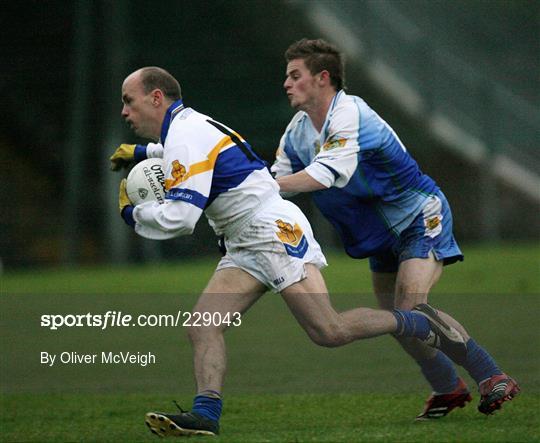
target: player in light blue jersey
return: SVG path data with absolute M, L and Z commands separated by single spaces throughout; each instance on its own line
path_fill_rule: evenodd
M 191 234 L 203 212 L 217 235 L 223 235 L 227 251 L 193 309 L 202 318 L 209 318 L 213 321 L 189 328 L 188 333 L 193 349 L 194 368 L 197 390 L 191 411 L 174 414 L 151 411 L 146 414 L 145 421 L 152 432 L 161 436 L 215 435 L 219 433 L 219 423 L 222 407 L 222 390 L 226 367 L 224 331 L 231 325 L 238 325 L 242 315 L 269 289 L 279 292 L 296 319 L 315 343 L 330 347 L 344 345 L 353 341 L 390 333 L 395 335 L 418 338 L 428 345 L 443 350 L 460 362 L 466 355 L 465 336 L 427 304 L 416 307 L 414 311 L 393 311 L 359 308 L 337 313 L 332 306 L 319 268 L 326 266 L 326 260 L 313 236 L 310 224 L 298 207 L 280 196 L 279 187 L 264 164 L 239 133 L 183 104 L 179 84 L 167 71 L 156 67 L 146 67 L 135 71 L 126 78 L 122 87 L 122 117 L 138 135 L 156 141 L 147 145 L 121 145 L 110 158 L 114 170 L 130 162 L 152 157 L 163 157 L 166 191 L 164 202 L 145 202 L 133 207 L 125 190 L 125 179 L 120 183 L 119 208 L 122 217 L 140 236 L 160 240 Z
M 346 94 L 344 90 L 344 65 L 342 56 L 335 47 L 322 40 L 303 39 L 291 45 L 285 53 L 287 64 L 284 87 L 292 107 L 297 111 L 282 136 L 272 169 L 284 195 L 310 191 L 316 205 L 338 232 L 347 253 L 354 258 L 369 258 L 374 290 L 381 308 L 410 310 L 420 303 L 427 303 L 429 291 L 441 275 L 443 266 L 464 259 L 452 233 L 452 214 L 447 200 L 433 179 L 423 173 L 391 127 L 359 97 Z M 412 338 L 397 337 L 401 345 L 418 363 L 433 391 L 418 419 L 439 418 L 470 401 L 471 395 L 464 381 L 459 378 L 451 361 L 443 352 L 432 349 Z M 479 410 L 489 415 L 520 391 L 517 383 L 501 371 L 489 354 L 470 338 L 467 343 L 468 355 L 463 365 L 478 385 L 481 395 Z

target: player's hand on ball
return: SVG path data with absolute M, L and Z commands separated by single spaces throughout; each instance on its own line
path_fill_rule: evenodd
M 122 213 L 123 209 L 127 206 L 133 205 L 129 198 L 126 189 L 126 185 L 127 181 L 125 178 L 121 180 L 119 190 L 119 210 L 122 215 Z
M 121 169 L 129 166 L 129 164 L 135 161 L 135 149 L 137 145 L 133 144 L 121 144 L 110 158 L 111 166 L 111 171 L 117 171 Z

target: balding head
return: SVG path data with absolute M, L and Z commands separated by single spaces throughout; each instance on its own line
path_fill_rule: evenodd
M 162 68 L 154 67 L 144 67 L 128 75 L 122 84 L 122 98 L 124 105 L 122 109 L 122 116 L 135 132 L 140 136 L 157 140 L 160 134 L 161 125 L 166 112 L 170 105 L 181 98 L 180 85 L 172 75 Z
M 179 83 L 169 72 L 162 68 L 156 67 L 144 67 L 132 73 L 139 75 L 146 95 L 155 89 L 160 89 L 166 97 L 172 101 L 176 101 L 182 98 L 181 93 L 181 88 Z

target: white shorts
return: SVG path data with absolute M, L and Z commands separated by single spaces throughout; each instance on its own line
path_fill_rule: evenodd
M 327 263 L 319 245 L 314 238 L 310 224 L 299 208 L 291 202 L 278 198 L 261 210 L 237 233 L 231 238 L 225 237 L 226 254 L 219 263 L 216 270 L 232 267 L 236 267 L 244 270 L 275 292 L 279 292 L 306 277 L 305 263 L 315 264 L 319 268 L 325 267 Z

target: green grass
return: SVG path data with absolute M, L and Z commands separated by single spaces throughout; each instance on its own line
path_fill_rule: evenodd
M 253 441 L 468 441 L 540 441 L 540 424 L 537 411 L 540 405 L 540 332 L 537 326 L 540 298 L 538 247 L 465 247 L 466 262 L 448 267 L 430 300 L 459 319 L 474 337 L 492 353 L 503 369 L 519 380 L 524 392 L 514 401 L 504 405 L 503 411 L 488 419 L 476 411 L 477 393 L 472 404 L 437 422 L 415 423 L 411 419 L 419 412 L 429 390 L 413 361 L 407 358 L 390 337 L 381 337 L 335 349 L 320 348 L 311 343 L 277 295 L 267 294 L 245 315 L 241 326 L 226 332 L 229 368 L 226 381 L 222 435 L 214 441 L 234 442 Z M 184 408 L 190 407 L 193 385 L 191 354 L 185 328 L 113 328 L 103 331 L 92 328 L 67 328 L 51 332 L 38 325 L 43 313 L 103 313 L 110 309 L 127 313 L 167 313 L 190 310 L 218 259 L 166 265 L 4 273 L 0 301 L 1 348 L 0 379 L 2 390 L 0 426 L 0 441 L 156 441 L 143 424 L 142 416 L 151 408 L 174 410 L 171 400 L 176 398 Z M 359 305 L 374 306 L 366 263 L 337 255 L 330 255 L 325 275 L 335 304 L 340 310 Z M 46 367 L 39 363 L 40 351 L 94 353 L 109 351 L 155 352 L 158 364 L 143 367 L 132 365 L 69 365 Z M 470 385 L 472 380 L 460 371 Z
M 538 442 L 539 419 L 536 413 L 540 406 L 539 398 L 525 394 L 519 399 L 505 406 L 506 411 L 495 417 L 480 416 L 472 405 L 456 411 L 444 419 L 434 422 L 412 422 L 410 413 L 418 409 L 418 395 L 358 394 L 297 395 L 232 395 L 227 398 L 226 411 L 221 422 L 221 435 L 211 442 L 371 442 L 375 441 L 408 442 Z M 142 424 L 144 413 L 150 405 L 170 409 L 171 404 L 164 402 L 162 397 L 147 395 L 57 395 L 25 396 L 17 395 L 4 400 L 3 441 L 158 441 Z M 32 410 L 22 411 L 21 405 L 29 406 Z
M 115 266 L 88 267 L 74 270 L 64 269 L 34 270 L 5 273 L 1 278 L 1 294 L 26 294 L 30 293 L 51 294 L 63 293 L 92 294 L 101 293 L 114 294 L 147 293 L 151 292 L 180 294 L 200 292 L 212 274 L 219 259 L 217 255 L 212 259 L 196 258 L 181 262 L 155 265 Z M 465 262 L 446 267 L 440 282 L 434 289 L 434 293 L 540 293 L 540 246 L 519 244 L 500 246 L 464 246 Z M 331 253 L 326 255 L 330 266 L 323 271 L 331 293 L 371 293 L 370 275 L 367 260 L 351 260 L 342 253 Z

